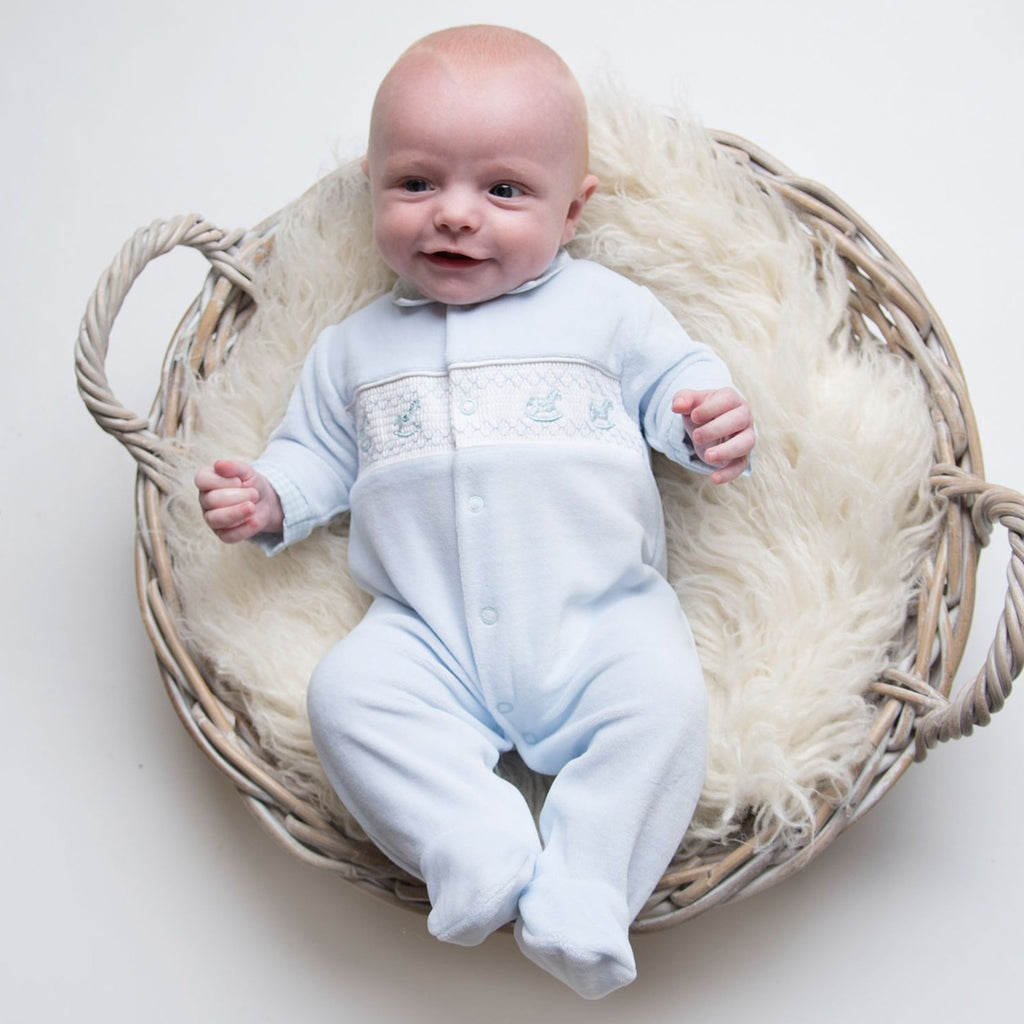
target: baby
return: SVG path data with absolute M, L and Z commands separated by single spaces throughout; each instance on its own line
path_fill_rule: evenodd
M 227 543 L 254 538 L 272 553 L 350 509 L 350 571 L 374 600 L 363 621 L 327 654 L 310 681 L 308 705 L 314 743 L 333 787 L 371 838 L 398 864 L 425 881 L 431 902 L 428 930 L 442 940 L 471 946 L 514 919 L 516 940 L 527 957 L 589 999 L 602 996 L 636 977 L 628 930 L 677 849 L 695 808 L 705 773 L 706 698 L 694 642 L 676 596 L 665 578 L 664 523 L 648 445 L 722 484 L 745 473 L 755 440 L 751 414 L 718 357 L 688 336 L 646 289 L 563 250 L 598 182 L 588 171 L 586 108 L 579 87 L 561 59 L 539 41 L 512 30 L 476 25 L 433 34 L 412 46 L 386 76 L 375 99 L 366 161 L 377 248 L 399 279 L 394 290 L 319 336 L 282 422 L 255 464 L 221 460 L 195 476 L 206 523 Z M 554 778 L 537 825 L 519 791 L 493 772 L 500 753 L 515 747 L 531 769 Z

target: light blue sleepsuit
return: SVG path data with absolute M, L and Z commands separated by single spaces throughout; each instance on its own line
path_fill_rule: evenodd
M 298 540 L 339 513 L 351 509 L 349 561 L 353 579 L 375 598 L 364 620 L 326 655 L 311 681 L 308 703 L 314 742 L 333 787 L 373 840 L 398 864 L 425 880 L 433 907 L 428 926 L 441 939 L 472 945 L 517 916 L 516 937 L 527 956 L 587 997 L 599 997 L 636 974 L 627 931 L 676 850 L 696 806 L 706 767 L 706 697 L 691 632 L 664 574 L 664 523 L 647 444 L 685 465 L 706 473 L 670 403 L 677 390 L 730 387 L 729 373 L 708 348 L 693 341 L 647 290 L 594 263 L 560 254 L 544 275 L 497 299 L 467 307 L 447 306 L 396 290 L 320 334 L 285 416 L 256 465 L 280 494 L 285 513 L 284 537 L 262 539 L 270 552 Z M 537 828 L 520 793 L 492 772 L 499 754 L 514 746 L 531 769 L 555 777 Z

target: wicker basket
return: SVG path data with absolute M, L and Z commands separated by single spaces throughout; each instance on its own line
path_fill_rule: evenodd
M 870 750 L 850 794 L 839 804 L 817 799 L 815 837 L 796 850 L 747 831 L 744 840 L 707 850 L 667 872 L 634 926 L 638 930 L 653 930 L 686 920 L 720 903 L 760 891 L 803 867 L 879 800 L 911 764 L 938 742 L 966 735 L 1001 708 L 1024 661 L 1024 496 L 985 482 L 975 422 L 957 358 L 944 329 L 911 274 L 871 229 L 824 187 L 795 177 L 775 160 L 739 138 L 717 132 L 714 140 L 762 186 L 782 195 L 811 234 L 833 246 L 844 259 L 851 291 L 852 332 L 862 346 L 885 344 L 914 360 L 930 390 L 935 428 L 935 464 L 930 484 L 946 506 L 944 528 L 921 571 L 922 585 L 912 641 L 870 687 L 868 699 L 878 703 Z M 350 840 L 282 781 L 283 776 L 242 715 L 223 701 L 178 633 L 179 605 L 160 518 L 168 450 L 187 444 L 191 409 L 184 398 L 186 374 L 206 376 L 226 360 L 241 325 L 254 308 L 250 270 L 273 240 L 274 217 L 249 233 L 222 231 L 192 214 L 137 231 L 102 277 L 88 305 L 75 351 L 79 390 L 96 422 L 122 442 L 137 462 L 137 584 L 141 609 L 170 699 L 188 731 L 272 834 L 296 854 L 396 903 L 422 911 L 428 909 L 424 886 L 391 864 L 373 845 Z M 180 245 L 200 249 L 212 266 L 205 285 L 172 337 L 153 413 L 147 420 L 122 407 L 109 389 L 104 367 L 112 324 L 131 286 L 148 262 Z M 985 665 L 971 683 L 951 693 L 965 645 L 973 609 L 978 554 L 997 520 L 1009 531 L 1011 550 L 1007 599 Z

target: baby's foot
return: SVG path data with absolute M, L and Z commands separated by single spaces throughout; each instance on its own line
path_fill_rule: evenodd
M 533 876 L 536 852 L 516 846 L 510 848 L 506 837 L 474 837 L 468 838 L 461 850 L 443 849 L 427 854 L 421 864 L 433 905 L 427 923 L 429 932 L 440 940 L 466 946 L 477 945 L 493 932 L 516 918 L 520 895 Z
M 556 886 L 550 878 L 539 878 L 525 890 L 519 901 L 519 919 L 515 930 L 516 940 L 525 956 L 585 998 L 598 999 L 634 980 L 637 971 L 628 935 L 628 917 L 622 897 L 604 883 L 564 880 Z

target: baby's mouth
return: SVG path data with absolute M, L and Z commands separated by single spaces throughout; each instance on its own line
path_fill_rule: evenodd
M 425 254 L 430 261 L 443 265 L 471 265 L 481 262 L 480 260 L 467 254 L 448 250 L 441 250 Z

